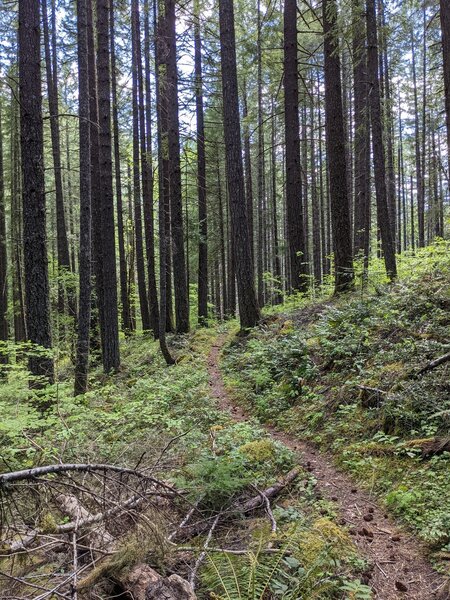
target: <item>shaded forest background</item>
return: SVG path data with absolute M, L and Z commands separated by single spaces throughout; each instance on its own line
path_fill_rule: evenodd
M 450 10 L 447 3 L 385 0 L 253 2 L 188 3 L 92 0 L 4 3 L 1 14 L 0 167 L 0 335 L 3 363 L 19 358 L 25 346 L 35 386 L 54 380 L 54 349 L 74 362 L 76 394 L 86 390 L 89 361 L 102 359 L 106 373 L 120 367 L 119 337 L 138 331 L 153 332 L 168 363 L 175 361 L 165 339 L 168 332 L 186 333 L 191 327 L 238 314 L 244 329 L 257 323 L 263 306 L 278 304 L 296 292 L 316 296 L 395 279 L 403 257 L 448 234 L 448 129 L 450 70 Z

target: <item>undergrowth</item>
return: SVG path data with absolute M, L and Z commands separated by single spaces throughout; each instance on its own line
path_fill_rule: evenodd
M 278 316 L 269 318 L 245 340 L 233 340 L 224 351 L 223 366 L 227 386 L 236 401 L 244 405 L 263 422 L 275 423 L 290 432 L 309 439 L 325 449 L 333 451 L 339 464 L 382 498 L 393 513 L 405 521 L 434 549 L 450 550 L 450 452 L 424 456 L 424 448 L 438 440 L 450 439 L 450 362 L 421 375 L 417 373 L 431 360 L 447 353 L 450 348 L 450 255 L 447 243 L 441 242 L 403 261 L 401 271 L 403 277 L 394 285 L 372 285 L 327 303 L 311 303 L 299 311 L 286 311 Z

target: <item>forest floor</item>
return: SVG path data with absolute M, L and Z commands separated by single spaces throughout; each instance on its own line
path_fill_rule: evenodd
M 316 480 L 316 492 L 336 504 L 340 524 L 349 528 L 349 532 L 360 552 L 367 560 L 371 568 L 370 585 L 377 598 L 385 600 L 398 600 L 407 598 L 413 600 L 429 600 L 433 598 L 447 598 L 445 587 L 446 582 L 433 568 L 425 556 L 424 546 L 409 532 L 386 514 L 386 510 L 368 493 L 360 488 L 350 477 L 335 467 L 331 456 L 319 451 L 314 445 L 266 424 L 264 428 L 274 440 L 280 442 L 294 452 L 300 465 L 313 474 Z M 212 395 L 218 402 L 220 409 L 231 414 L 232 419 L 238 422 L 247 422 L 250 416 L 240 406 L 233 402 L 225 387 L 220 367 L 220 354 L 227 338 L 222 334 L 212 346 L 208 361 L 209 383 Z
M 124 590 L 127 575 L 142 562 L 165 577 L 174 574 L 194 582 L 197 599 L 270 600 L 371 600 L 450 600 L 450 360 L 441 360 L 450 350 L 450 246 L 443 242 L 404 259 L 395 285 L 370 275 L 367 286 L 342 297 L 329 298 L 328 289 L 312 291 L 311 296 L 288 296 L 283 306 L 267 307 L 260 325 L 243 336 L 235 319 L 196 329 L 186 336 L 169 335 L 168 342 L 177 360 L 175 366 L 166 366 L 156 341 L 141 333 L 121 339 L 122 366 L 118 374 L 104 375 L 98 357 L 93 357 L 89 391 L 82 397 L 73 397 L 73 368 L 70 351 L 62 347 L 57 359 L 58 380 L 54 385 L 31 390 L 22 348 L 11 348 L 17 359 L 9 364 L 0 383 L 0 470 L 8 472 L 51 465 L 87 464 L 81 473 L 63 473 L 0 486 L 0 598 L 50 598 L 56 588 L 58 597 L 71 598 L 67 583 L 78 577 L 79 597 L 117 598 L 117 580 Z M 75 495 L 75 505 L 98 517 L 80 533 L 66 502 Z M 94 560 L 78 564 L 72 546 L 86 547 L 95 548 Z M 259 593 L 245 593 L 250 579 L 259 585 Z M 268 497 L 264 494 L 278 485 L 282 493 Z M 121 510 L 138 497 L 140 507 Z M 76 531 L 65 535 L 71 519 Z

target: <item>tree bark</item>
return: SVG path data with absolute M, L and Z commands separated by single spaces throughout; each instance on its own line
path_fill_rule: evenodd
M 178 102 L 178 82 L 176 48 L 176 33 L 175 0 L 165 0 L 165 9 L 167 44 L 166 64 L 167 84 L 166 92 L 167 104 L 168 128 L 169 178 L 171 228 L 175 307 L 176 329 L 178 333 L 187 333 L 189 329 L 189 311 L 186 267 L 184 243 L 181 184 L 180 153 L 179 111 Z
M 450 179 L 450 6 L 448 0 L 440 0 L 440 17 L 442 41 L 443 63 L 444 85 L 446 120 L 447 136 L 448 162 L 448 176 Z
M 91 348 L 98 350 L 99 342 L 103 351 L 104 294 L 103 281 L 102 254 L 102 225 L 100 195 L 99 162 L 99 139 L 98 106 L 97 71 L 95 49 L 95 39 L 93 17 L 93 0 L 87 0 L 88 61 L 89 87 L 90 143 L 91 185 L 92 251 L 92 263 L 95 282 L 95 295 L 92 300 L 94 309 L 91 314 Z
M 206 186 L 205 136 L 204 125 L 203 88 L 202 63 L 202 47 L 198 0 L 196 0 L 194 8 L 194 34 L 195 56 L 195 84 L 197 128 L 197 181 L 199 237 L 198 248 L 198 319 L 200 325 L 207 325 L 208 313 L 208 251 L 207 238 L 208 234 L 207 215 Z
M 337 17 L 337 8 L 335 0 L 324 0 L 323 5 L 325 80 L 325 110 L 327 151 L 329 178 L 333 242 L 334 249 L 335 291 L 340 292 L 348 290 L 352 287 L 354 278 L 351 233 L 350 212 L 348 194 L 343 112 L 340 62 L 336 27 Z
M 40 51 L 40 2 L 35 0 L 22 0 L 19 5 L 19 78 L 20 126 L 22 182 L 23 223 L 26 315 L 27 337 L 32 344 L 46 349 L 50 352 L 52 347 L 50 313 L 47 246 L 45 191 L 44 178 L 42 101 Z M 34 376 L 43 376 L 48 381 L 53 382 L 54 376 L 53 357 L 31 352 L 29 359 L 29 369 Z
M 272 218 L 273 240 L 273 270 L 275 281 L 275 288 L 273 296 L 273 300 L 274 304 L 281 304 L 283 300 L 282 289 L 282 278 L 278 224 L 277 188 L 276 135 L 276 118 L 274 102 L 272 98 L 272 122 L 271 141 L 272 147 L 271 154 L 272 186 Z
M 300 155 L 299 120 L 298 105 L 299 101 L 298 94 L 297 24 L 297 0 L 285 0 L 284 9 L 284 97 L 286 161 L 286 215 L 287 237 L 290 271 L 290 285 L 293 290 L 305 291 L 307 287 L 307 270 L 305 261 L 306 245 L 304 234 L 304 223 Z
M 247 87 L 246 82 L 244 79 L 243 88 L 243 135 L 244 155 L 246 204 L 249 232 L 251 252 L 252 261 L 252 265 L 254 265 L 254 242 L 253 219 L 253 186 L 252 175 L 251 152 L 251 146 L 250 129 L 248 121 L 248 110 Z
M 159 308 L 156 281 L 155 256 L 154 206 L 154 184 L 152 150 L 151 96 L 150 77 L 150 30 L 149 25 L 150 13 L 149 0 L 144 0 L 144 53 L 145 75 L 145 100 L 146 140 L 147 155 L 146 166 L 148 175 L 148 196 L 143 198 L 144 216 L 144 224 L 147 258 L 147 272 L 149 297 L 148 298 L 150 318 L 150 322 L 153 332 L 154 338 L 158 340 L 159 334 Z
M 363 0 L 353 0 L 352 9 L 352 17 L 353 37 L 352 41 L 353 59 L 354 103 L 354 238 L 354 255 L 362 254 L 366 272 L 368 265 L 370 230 L 370 138 L 367 71 L 366 31 Z
M 230 215 L 231 219 L 231 237 L 235 261 L 240 323 L 243 330 L 255 326 L 259 320 L 260 314 L 254 286 L 254 279 L 246 205 L 242 159 L 237 74 L 233 0 L 219 0 L 220 41 L 221 53 L 224 130 Z
M 158 217 L 159 237 L 159 259 L 160 281 L 159 287 L 160 295 L 159 341 L 161 352 L 167 364 L 171 366 L 175 362 L 168 348 L 166 340 L 166 331 L 171 320 L 171 312 L 169 308 L 170 282 L 170 262 L 169 255 L 170 225 L 169 216 L 170 204 L 168 194 L 169 183 L 168 164 L 167 100 L 166 95 L 167 80 L 165 64 L 166 56 L 166 19 L 163 0 L 154 0 L 154 16 L 156 36 L 155 54 L 156 70 L 156 95 L 158 126 L 159 192 L 159 213 Z M 155 10 L 158 1 L 158 11 Z M 156 23 L 156 13 L 159 17 Z
M 115 184 L 117 212 L 119 263 L 120 293 L 121 305 L 122 328 L 126 335 L 132 330 L 131 324 L 130 309 L 127 276 L 127 269 L 125 247 L 123 213 L 123 202 L 120 151 L 118 113 L 117 78 L 116 67 L 115 40 L 114 10 L 114 6 L 111 4 L 110 27 L 111 76 L 112 106 L 113 130 L 114 152 Z
M 102 257 L 104 300 L 103 367 L 105 372 L 116 371 L 120 364 L 118 325 L 117 279 L 116 271 L 115 246 L 114 205 L 112 179 L 111 140 L 111 86 L 109 32 L 110 0 L 97 0 L 97 66 L 99 113 L 99 152 L 100 188 L 102 231 Z
M 378 46 L 375 0 L 367 0 L 366 6 L 368 54 L 368 68 L 369 90 L 372 133 L 372 143 L 374 162 L 374 171 L 378 221 L 386 269 L 388 276 L 391 280 L 397 278 L 397 271 L 395 253 L 389 216 L 389 211 L 387 197 L 385 156 L 384 149 L 379 79 Z
M 3 149 L 2 114 L 1 100 L 0 103 L 0 342 L 7 342 L 8 338 L 8 320 L 7 316 L 8 306 L 7 253 L 6 224 L 5 213 L 5 199 L 4 176 Z M 0 364 L 8 363 L 7 349 L 0 346 Z
M 132 92 L 133 136 L 133 184 L 136 260 L 139 302 L 141 314 L 142 328 L 145 332 L 150 329 L 150 317 L 146 284 L 145 277 L 145 267 L 142 231 L 141 184 L 140 161 L 140 126 L 138 97 L 139 79 L 139 67 L 138 38 L 139 34 L 138 23 L 138 5 L 137 0 L 133 0 L 132 5 Z
M 87 389 L 91 311 L 91 185 L 90 146 L 88 48 L 87 21 L 87 0 L 77 0 L 78 71 L 79 109 L 79 178 L 80 200 L 80 241 L 79 264 L 79 300 L 78 333 L 76 357 L 74 395 L 85 393 Z
M 42 0 L 42 12 L 43 32 L 48 99 L 50 116 L 50 126 L 55 187 L 57 256 L 58 265 L 61 270 L 60 276 L 64 276 L 64 271 L 70 271 L 70 260 L 63 191 L 62 178 L 61 151 L 59 119 L 57 80 L 56 60 L 52 61 L 47 10 L 47 0 Z M 69 314 L 74 317 L 76 312 L 74 293 L 74 289 L 67 289 Z M 64 312 L 64 284 L 60 282 L 59 300 L 58 304 L 60 312 Z M 56 54 L 55 46 L 52 51 Z

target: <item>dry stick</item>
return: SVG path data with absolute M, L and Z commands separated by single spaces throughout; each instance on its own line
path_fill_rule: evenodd
M 72 536 L 73 560 L 74 575 L 73 579 L 72 588 L 72 600 L 78 600 L 77 589 L 77 582 L 78 560 L 77 535 L 77 529 L 75 529 Z
M 195 591 L 195 583 L 196 577 L 198 570 L 206 556 L 206 551 L 212 538 L 213 533 L 223 513 L 219 513 L 216 517 L 208 533 L 208 535 L 203 546 L 203 550 L 197 559 L 191 574 L 190 577 L 189 582 Z
M 168 450 L 175 442 L 189 434 L 196 426 L 198 424 L 198 420 L 190 429 L 175 436 L 170 439 L 162 450 L 159 456 L 153 465 L 149 467 L 151 474 L 160 463 L 163 457 Z
M 8 579 L 19 583 L 26 586 L 42 591 L 42 590 L 46 593 L 50 592 L 48 589 L 42 586 L 28 582 L 22 578 L 16 577 L 7 573 L 0 571 L 0 577 L 4 577 Z M 58 596 L 64 598 L 67 596 L 55 591 L 51 591 Z
M 174 538 L 178 531 L 184 527 L 189 521 L 194 512 L 198 509 L 199 504 L 203 498 L 203 496 L 202 495 L 195 503 L 189 511 L 185 517 L 173 532 L 168 536 L 168 540 L 170 541 Z
M 268 498 L 264 492 L 260 490 L 255 486 L 251 486 L 256 490 L 261 497 L 265 505 L 265 509 L 271 523 L 271 530 L 274 534 L 277 530 L 277 524 L 271 508 L 270 502 Z

